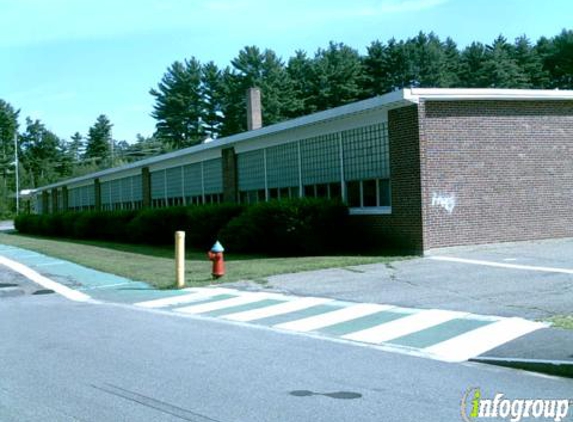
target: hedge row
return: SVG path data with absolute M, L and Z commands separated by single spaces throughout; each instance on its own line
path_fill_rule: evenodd
M 339 252 L 346 250 L 348 230 L 348 208 L 342 203 L 318 199 L 304 198 L 300 199 L 264 202 L 246 207 L 233 204 L 223 204 L 128 211 L 97 212 L 93 211 L 35 215 L 19 215 L 15 221 L 16 228 L 20 233 L 47 236 L 161 245 L 172 244 L 174 231 L 185 230 L 187 246 L 207 250 L 218 238 L 229 252 L 259 253 L 279 255 L 306 255 Z

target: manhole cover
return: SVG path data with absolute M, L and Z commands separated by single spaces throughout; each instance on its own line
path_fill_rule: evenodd
M 54 293 L 54 291 L 49 289 L 42 289 L 34 292 L 33 295 L 39 295 L 50 294 Z
M 0 288 L 15 287 L 17 286 L 17 284 L 9 283 L 0 283 Z

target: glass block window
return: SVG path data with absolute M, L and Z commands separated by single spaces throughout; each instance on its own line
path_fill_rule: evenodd
M 184 195 L 187 197 L 191 197 L 198 196 L 202 195 L 202 176 L 201 163 L 195 163 L 193 164 L 184 166 Z
M 222 161 L 221 157 L 216 159 L 208 160 L 203 162 L 203 168 L 204 190 L 205 194 L 218 194 L 223 192 L 222 167 Z
M 237 164 L 239 191 L 248 191 L 262 189 L 266 188 L 265 187 L 264 156 L 264 150 L 259 150 L 243 153 L 237 155 Z
M 165 170 L 166 178 L 166 195 L 168 198 L 183 197 L 183 189 L 182 181 L 183 183 L 182 172 L 182 167 L 173 167 Z
M 110 182 L 102 182 L 100 185 L 101 202 L 103 206 L 111 203 L 111 196 L 110 198 L 111 193 L 110 186 Z
M 122 202 L 121 195 L 121 180 L 112 180 L 114 181 L 110 181 L 110 188 L 111 192 L 110 197 L 110 202 L 113 204 L 120 203 Z
M 72 189 L 68 189 L 68 207 L 71 209 L 75 208 L 77 203 L 76 200 L 77 194 L 76 196 L 77 189 L 71 188 Z
M 150 174 L 151 180 L 151 199 L 165 199 L 165 170 L 161 170 L 159 171 L 155 171 Z
M 299 185 L 299 170 L 298 147 L 297 143 L 289 143 L 266 149 L 267 169 L 267 180 L 269 188 L 281 188 Z
M 326 183 L 340 181 L 341 177 L 339 143 L 337 134 L 329 134 L 307 139 L 300 142 L 302 169 L 302 181 L 303 185 Z
M 389 163 L 389 151 L 387 129 L 386 124 L 378 124 L 345 131 L 341 133 L 342 139 L 344 163 L 344 176 L 347 181 L 381 178 L 390 178 Z
M 84 198 L 82 202 L 83 206 L 87 207 L 91 207 L 95 206 L 95 189 L 94 185 L 89 185 L 82 188 L 83 189 L 82 193 Z
M 121 202 L 131 202 L 132 200 L 132 180 L 131 176 L 126 178 L 120 179 L 121 193 Z
M 130 178 L 132 179 L 133 191 L 132 190 L 133 194 L 132 200 L 135 201 L 142 201 L 143 196 L 142 193 L 142 177 L 141 175 L 137 175 Z

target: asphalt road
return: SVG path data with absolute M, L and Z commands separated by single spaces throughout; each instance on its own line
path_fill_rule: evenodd
M 0 298 L 0 416 L 1 422 L 52 421 L 160 421 L 279 422 L 388 421 L 461 421 L 460 406 L 462 396 L 470 387 L 481 387 L 483 397 L 500 392 L 511 398 L 573 398 L 573 380 L 546 377 L 515 370 L 470 363 L 454 364 L 383 352 L 377 349 L 196 317 L 186 317 L 122 305 L 79 303 L 69 301 L 53 294 Z M 0 282 L 7 274 L 1 271 Z

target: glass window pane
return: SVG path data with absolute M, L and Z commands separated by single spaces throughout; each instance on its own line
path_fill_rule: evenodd
M 363 207 L 374 207 L 377 205 L 376 194 L 376 180 L 368 180 L 362 182 L 363 186 Z
M 347 182 L 347 191 L 348 205 L 351 207 L 360 207 L 360 182 L 356 181 L 351 181 L 353 182 Z
M 391 196 L 390 181 L 387 179 L 382 179 L 384 180 L 379 180 L 379 205 L 382 206 L 391 206 Z
M 333 183 L 329 185 L 330 195 L 330 199 L 342 200 L 341 190 L 341 186 L 340 183 Z

